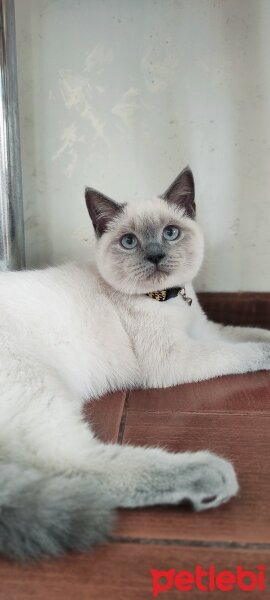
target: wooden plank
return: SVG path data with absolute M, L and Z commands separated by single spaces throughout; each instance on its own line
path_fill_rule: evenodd
M 126 392 L 118 392 L 106 395 L 104 397 L 94 401 L 90 401 L 85 404 L 84 411 L 85 418 L 90 423 L 98 437 L 104 442 L 117 442 L 118 438 L 120 424 L 126 397 Z
M 226 324 L 270 328 L 270 292 L 238 292 L 202 292 L 198 294 L 200 303 L 208 316 L 212 320 Z
M 182 412 L 225 413 L 270 413 L 269 391 L 270 387 L 270 371 L 261 372 L 230 376 L 226 376 L 194 384 L 189 384 L 163 389 L 135 390 L 130 394 L 127 407 L 131 419 L 133 411 L 140 411 L 145 415 L 151 413 L 169 413 L 176 415 Z
M 236 589 L 231 592 L 233 599 L 240 600 L 250 597 L 254 600 L 269 597 L 270 591 L 269 583 L 270 550 L 221 548 L 214 546 L 210 548 L 170 545 L 161 542 L 157 544 L 116 543 L 97 549 L 93 553 L 79 556 L 67 556 L 62 559 L 52 560 L 36 565 L 20 566 L 0 560 L 0 600 L 120 600 L 149 600 L 153 597 L 151 569 L 168 571 L 170 569 L 194 571 L 196 565 L 200 565 L 207 570 L 211 564 L 215 566 L 217 572 L 224 570 L 235 570 L 238 565 L 246 569 L 256 570 L 258 565 L 264 565 L 266 569 L 266 584 L 264 593 L 255 590 L 249 593 Z M 176 589 L 160 593 L 159 598 L 178 599 L 182 596 L 181 592 Z M 208 597 L 208 593 L 200 591 L 195 588 L 187 596 L 193 600 Z M 219 600 L 224 599 L 224 591 L 209 592 L 209 597 Z
M 148 392 L 142 401 L 136 403 L 137 391 L 130 394 L 123 443 L 151 446 L 159 445 L 173 451 L 198 450 L 207 449 L 233 460 L 239 477 L 241 491 L 237 498 L 213 511 L 197 514 L 178 508 L 160 508 L 132 511 L 123 511 L 118 528 L 118 535 L 129 537 L 163 538 L 187 540 L 221 540 L 241 542 L 270 542 L 270 514 L 269 507 L 270 487 L 269 466 L 270 444 L 270 417 L 266 393 L 257 413 L 256 402 L 260 402 L 260 393 L 261 377 L 259 376 L 260 383 L 257 390 L 255 382 L 249 393 L 246 387 L 242 398 L 239 385 L 235 397 L 234 409 L 226 404 L 227 400 L 224 391 L 224 382 L 220 379 L 220 397 L 217 397 L 217 405 L 214 411 L 207 399 L 207 385 L 200 383 L 182 387 L 193 388 L 193 409 L 188 412 L 181 407 L 177 407 L 176 398 L 183 393 L 180 387 L 173 389 L 168 400 L 165 389 L 159 397 L 157 412 L 153 409 L 156 391 Z M 204 390 L 204 411 L 199 413 L 200 390 Z M 250 413 L 243 414 L 247 402 L 246 395 L 249 399 Z M 208 382 L 211 391 L 212 382 Z

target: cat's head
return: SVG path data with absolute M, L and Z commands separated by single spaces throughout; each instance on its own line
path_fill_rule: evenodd
M 199 270 L 203 256 L 203 238 L 200 230 L 195 221 L 195 195 L 193 175 L 190 169 L 185 168 L 161 197 L 143 202 L 119 204 L 92 188 L 86 188 L 85 196 L 87 207 L 97 236 L 97 266 L 102 277 L 114 288 L 129 294 L 140 294 L 175 286 L 184 285 L 192 280 Z

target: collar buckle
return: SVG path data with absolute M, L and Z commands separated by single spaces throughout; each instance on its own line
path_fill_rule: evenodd
M 178 292 L 177 295 L 177 296 L 181 296 L 186 303 L 187 301 L 187 303 L 190 307 L 192 303 L 192 298 L 188 297 L 185 290 L 185 287 L 181 287 Z
M 175 287 L 173 288 L 168 288 L 164 290 L 159 290 L 154 292 L 150 292 L 146 294 L 147 296 L 160 302 L 163 302 L 175 297 L 180 296 L 181 296 L 184 301 L 190 306 L 191 306 L 192 302 L 192 298 L 188 297 L 185 290 L 185 287 Z

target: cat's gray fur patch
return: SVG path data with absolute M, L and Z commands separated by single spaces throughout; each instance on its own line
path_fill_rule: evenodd
M 34 468 L 27 468 L 12 463 L 8 464 L 0 463 L 0 553 L 8 558 L 22 561 L 33 558 L 37 559 L 46 556 L 55 556 L 60 555 L 67 551 L 84 551 L 96 544 L 105 541 L 107 534 L 111 531 L 113 513 L 110 508 L 110 503 L 101 491 L 93 474 L 64 474 L 48 475 Z

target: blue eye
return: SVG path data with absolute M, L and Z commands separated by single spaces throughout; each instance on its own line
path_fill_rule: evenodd
M 163 236 L 165 240 L 169 241 L 173 241 L 175 240 L 179 237 L 180 231 L 176 226 L 168 226 L 164 228 L 163 232 Z
M 123 236 L 120 241 L 121 245 L 126 249 L 133 249 L 137 246 L 138 242 L 138 241 L 135 235 L 133 234 L 127 234 Z

